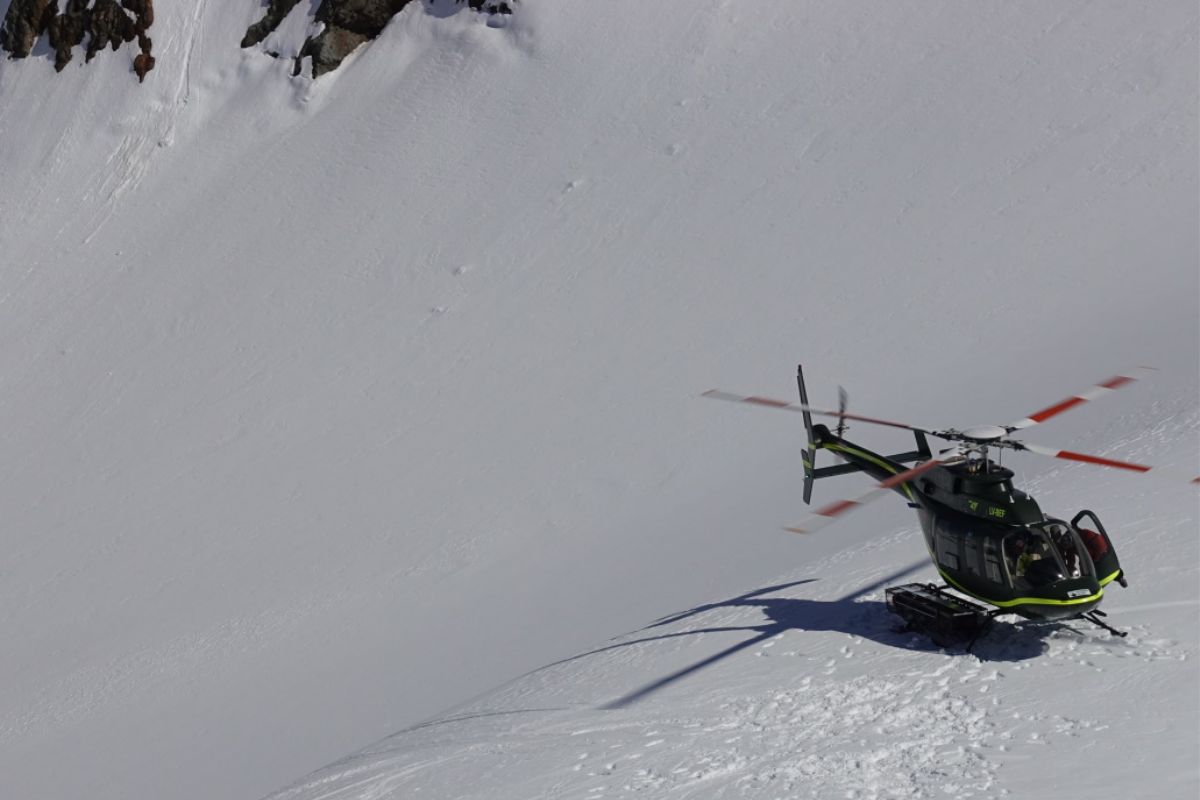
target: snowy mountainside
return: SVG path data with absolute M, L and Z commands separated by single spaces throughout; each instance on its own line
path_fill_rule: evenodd
M 922 423 L 965 425 L 1011 420 L 1130 364 L 1152 363 L 1160 376 L 1037 431 L 1037 441 L 1185 468 L 1194 457 L 1198 372 L 1196 13 L 1192 5 L 890 3 L 880 7 L 712 1 L 527 2 L 503 30 L 433 1 L 407 7 L 373 44 L 318 80 L 291 77 L 288 63 L 236 45 L 262 5 L 212 0 L 156 8 L 154 70 L 139 87 L 117 53 L 56 74 L 45 57 L 0 63 L 0 411 L 4 452 L 0 635 L 17 645 L 0 651 L 0 776 L 6 797 L 255 797 L 537 668 L 679 609 L 815 576 L 787 597 L 833 601 L 917 558 L 907 553 L 816 576 L 807 569 L 852 548 L 887 547 L 896 509 L 871 507 L 834 535 L 801 540 L 777 531 L 799 516 L 799 424 L 713 407 L 695 396 L 714 385 L 791 397 L 795 362 L 803 360 L 818 403 L 846 384 L 855 408 Z M 1117 529 L 1140 525 L 1169 543 L 1176 524 L 1195 526 L 1195 499 L 1123 480 L 1096 510 Z M 1097 496 L 1075 469 L 1024 463 L 1024 477 L 1069 508 Z M 1188 602 L 1185 556 L 1176 582 L 1164 579 L 1140 605 Z M 601 665 L 612 690 L 574 698 L 591 708 L 641 685 Z M 1091 675 L 1071 659 L 1047 659 L 1045 670 Z M 820 487 L 831 500 L 859 486 L 847 477 Z M 906 675 L 907 648 L 876 653 Z M 844 630 L 818 645 L 831 659 L 846 645 Z M 762 625 L 755 609 L 741 608 L 729 625 Z M 1194 673 L 1171 673 L 1173 691 L 1192 692 Z M 1149 725 L 1159 707 L 1127 716 Z M 1166 605 L 1186 622 L 1195 608 Z
M 1055 478 L 1040 495 L 1055 505 L 1090 498 L 1104 518 L 1124 518 L 1118 545 L 1133 583 L 1127 591 L 1113 586 L 1104 604 L 1111 621 L 1129 631 L 1123 640 L 1081 621 L 1036 625 L 999 622 L 965 654 L 961 648 L 939 649 L 922 636 L 904 631 L 883 604 L 883 587 L 913 580 L 935 580 L 915 520 L 744 593 L 673 614 L 600 646 L 531 672 L 502 687 L 335 763 L 276 795 L 271 800 L 358 800 L 362 798 L 742 798 L 992 798 L 1123 797 L 1151 785 L 1155 797 L 1186 799 L 1195 795 L 1200 779 L 1195 755 L 1200 727 L 1200 683 L 1195 679 L 1200 642 L 1194 586 L 1200 574 L 1195 515 L 1162 513 L 1194 505 L 1191 489 L 1138 490 L 1080 471 Z M 1193 407 L 1135 440 L 1156 452 L 1191 457 L 1200 419 Z M 1136 420 L 1147 429 L 1155 423 L 1148 408 Z M 908 513 L 894 500 L 893 517 Z M 1106 489 L 1120 500 L 1104 501 Z

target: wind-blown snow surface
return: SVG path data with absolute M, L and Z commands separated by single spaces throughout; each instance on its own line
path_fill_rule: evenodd
M 158 68 L 138 87 L 123 52 L 54 75 L 46 57 L 0 64 L 0 334 L 4 528 L 0 534 L 0 787 L 13 798 L 254 797 L 418 721 L 437 718 L 290 790 L 293 797 L 521 796 L 791 794 L 1056 796 L 1075 781 L 1092 796 L 1194 796 L 1198 782 L 1196 493 L 1140 478 L 1021 460 L 1022 475 L 1051 512 L 1093 507 L 1114 533 L 1134 583 L 1107 604 L 1131 638 L 1115 644 L 1093 631 L 1004 631 L 974 657 L 948 656 L 890 631 L 877 583 L 920 558 L 911 520 L 897 503 L 882 504 L 811 540 L 777 532 L 800 517 L 798 423 L 696 400 L 712 385 L 790 396 L 794 363 L 803 359 L 818 403 L 844 382 L 858 410 L 929 424 L 1006 423 L 1130 364 L 1153 363 L 1161 374 L 1027 435 L 1033 441 L 1196 470 L 1198 383 L 1197 19 L 1194 4 L 606 2 L 527 0 L 505 29 L 442 2 L 407 8 L 377 41 L 318 82 L 289 78 L 290 64 L 235 45 L 261 9 L 251 2 L 164 3 L 154 27 Z M 647 641 L 548 666 L 472 704 L 461 703 L 518 675 L 606 645 L 715 627 L 754 628 Z M 751 644 L 642 696 L 636 691 L 749 639 Z M 856 427 L 854 434 L 884 450 L 904 438 Z M 718 606 L 644 631 L 655 618 L 715 602 Z M 862 486 L 851 477 L 818 486 L 832 499 Z
M 1000 622 L 967 653 L 939 649 L 920 636 L 904 632 L 885 608 L 883 587 L 913 579 L 936 580 L 915 524 L 900 527 L 778 577 L 773 582 L 653 621 L 636 631 L 537 670 L 313 774 L 272 800 L 438 797 L 469 798 L 820 798 L 1123 797 L 1138 793 L 1181 800 L 1195 796 L 1198 780 L 1196 752 L 1200 705 L 1195 662 L 1200 644 L 1196 623 L 1197 546 L 1194 514 L 1163 515 L 1162 508 L 1186 509 L 1179 492 L 1129 491 L 1119 481 L 1071 469 L 1047 474 L 1032 484 L 1051 512 L 1068 510 L 1089 487 L 1095 499 L 1120 496 L 1100 513 L 1122 520 L 1123 559 L 1133 582 L 1128 592 L 1113 587 L 1107 606 L 1110 621 L 1129 631 L 1123 640 L 1082 623 L 1017 626 Z M 1103 427 L 1094 438 L 1168 455 L 1192 453 L 1198 419 L 1194 409 L 1158 407 Z M 1176 421 L 1156 426 L 1161 415 Z

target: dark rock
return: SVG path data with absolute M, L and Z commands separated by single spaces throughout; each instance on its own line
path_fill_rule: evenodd
M 68 0 L 60 14 L 59 5 L 62 0 L 12 0 L 0 30 L 0 45 L 15 58 L 28 56 L 39 37 L 45 33 L 55 54 L 55 69 L 60 72 L 73 58 L 73 48 L 87 39 L 86 62 L 107 46 L 116 51 L 121 45 L 137 39 L 144 58 L 135 69 L 141 79 L 152 68 L 151 43 L 147 31 L 153 21 L 153 0 L 95 0 L 89 5 L 89 0 Z
M 12 0 L 0 28 L 0 49 L 10 53 L 12 58 L 23 58 L 28 56 L 36 42 L 44 32 L 57 11 L 56 5 L 50 0 Z
M 306 39 L 297 58 L 297 75 L 300 67 L 300 60 L 307 56 L 312 57 L 312 77 L 315 78 L 337 68 L 346 57 L 363 43 L 378 36 L 393 16 L 406 6 L 412 0 L 322 0 L 315 14 L 315 20 L 324 24 L 324 30 L 317 36 Z
M 154 57 L 147 52 L 141 52 L 134 58 L 133 67 L 140 84 L 144 79 L 146 74 L 154 68 L 155 61 Z
M 360 34 L 372 39 L 377 37 L 393 16 L 405 7 L 412 0 L 322 0 L 315 15 L 316 20 L 330 26 Z
M 135 38 L 135 23 L 115 0 L 97 0 L 91 12 L 90 36 L 86 52 L 85 60 L 90 61 L 98 51 L 110 45 L 113 51 L 117 50 L 121 44 L 131 41 Z
M 85 35 L 90 28 L 90 13 L 87 7 L 87 0 L 68 0 L 66 10 L 52 19 L 47 28 L 50 45 L 55 51 L 55 70 L 60 71 L 72 60 L 72 48 L 82 43 Z
M 392 18 L 408 4 L 411 0 L 323 0 L 315 13 L 316 21 L 325 23 L 322 33 L 305 41 L 298 57 L 295 74 L 299 74 L 301 58 L 312 56 L 312 77 L 317 77 L 336 68 L 356 48 L 364 42 L 377 37 Z M 460 4 L 465 2 L 468 8 L 485 14 L 512 14 L 511 3 L 500 0 L 456 0 Z
M 316 78 L 338 67 L 347 56 L 363 43 L 377 37 L 393 17 L 413 0 L 321 0 L 314 15 L 315 21 L 323 24 L 323 31 L 305 40 L 295 60 L 294 76 L 300 74 L 303 58 L 312 58 L 312 77 Z M 267 11 L 264 17 L 249 28 L 241 42 L 241 47 L 249 47 L 262 41 L 279 26 L 299 0 L 269 0 Z M 512 14 L 515 0 L 455 0 L 480 14 Z
M 252 46 L 262 41 L 281 24 L 283 20 L 297 4 L 300 0 L 270 0 L 266 14 L 262 19 L 250 26 L 242 40 L 240 46 L 244 48 Z M 125 0 L 130 3 L 138 0 Z
M 144 28 L 148 28 L 153 24 L 154 18 L 152 0 L 122 0 L 121 4 L 123 8 L 133 13 L 135 17 Z
M 297 57 L 297 65 L 294 74 L 298 74 L 301 60 L 307 56 L 312 58 L 312 77 L 315 78 L 337 68 L 345 58 L 359 46 L 373 37 L 366 34 L 348 30 L 334 25 L 327 25 L 319 36 L 307 38 Z
M 133 67 L 140 83 L 144 81 L 145 75 L 154 68 L 155 60 L 151 53 L 152 41 L 147 32 L 154 19 L 153 0 L 122 0 L 122 7 L 135 13 L 134 28 L 140 51 L 134 60 Z

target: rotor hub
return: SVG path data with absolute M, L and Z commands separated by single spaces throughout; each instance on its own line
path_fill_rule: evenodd
M 968 441 L 982 443 L 988 443 L 995 442 L 1006 436 L 1008 432 L 1005 428 L 998 426 L 985 426 L 974 427 L 961 431 L 961 436 Z

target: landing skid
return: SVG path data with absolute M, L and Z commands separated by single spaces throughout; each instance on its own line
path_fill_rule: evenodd
M 940 647 L 948 648 L 965 644 L 965 652 L 970 652 L 975 643 L 990 630 L 992 623 L 997 617 L 1010 613 L 1002 609 L 988 609 L 949 592 L 947 585 L 912 583 L 885 589 L 887 608 L 904 621 L 903 631 L 923 634 Z M 1127 634 L 1104 621 L 1105 613 L 1097 609 L 1077 617 L 1091 623 L 1117 637 L 1124 638 Z
M 1128 632 L 1117 629 L 1099 618 L 1107 616 L 1103 611 L 1097 609 L 1085 614 L 1081 615 L 1080 618 L 1092 623 L 1106 630 L 1113 635 L 1119 637 L 1123 638 L 1127 636 Z

